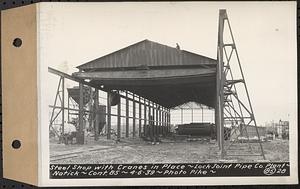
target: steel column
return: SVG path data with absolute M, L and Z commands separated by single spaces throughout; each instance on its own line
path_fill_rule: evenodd
M 156 112 L 155 118 L 156 122 L 155 120 L 155 137 L 159 136 L 158 135 L 159 129 L 159 116 L 158 118 L 159 112 L 159 107 L 156 103 L 155 106 L 155 114 Z
M 223 55 L 223 51 L 224 45 L 223 40 L 224 26 L 224 22 L 227 17 L 226 16 L 226 10 L 222 9 L 219 12 L 219 19 L 218 40 L 218 47 L 217 52 L 218 50 L 217 59 L 218 63 L 217 68 L 217 94 L 218 98 L 217 100 L 218 104 L 217 108 L 218 116 L 216 120 L 217 120 L 218 125 L 217 125 L 219 137 L 219 146 L 221 153 L 221 157 L 225 156 L 224 155 L 224 109 L 224 89 L 225 77 L 223 67 L 224 69 Z
M 64 104 L 65 100 L 65 95 L 64 91 L 65 85 L 65 80 L 62 76 L 61 80 L 62 78 L 62 86 L 61 90 L 62 94 L 61 104 L 62 118 L 62 135 L 64 135 L 65 117 L 65 110 L 64 106 L 65 102 Z
M 107 139 L 111 139 L 111 96 L 109 92 L 107 94 Z
M 164 137 L 165 135 L 165 116 L 164 118 L 165 114 L 165 110 L 163 106 L 162 108 L 162 112 L 160 113 L 162 113 L 161 118 L 162 116 L 162 133 Z
M 152 102 L 152 127 L 151 125 L 152 129 L 152 130 L 151 134 L 152 133 L 151 135 L 153 139 L 155 136 L 155 109 L 154 102 Z
M 120 102 L 117 106 L 117 140 L 120 141 L 121 135 L 121 100 Z
M 99 112 L 100 114 L 99 107 L 99 93 L 98 89 L 95 89 L 94 104 L 94 110 L 95 120 L 94 124 L 95 122 L 94 127 L 94 140 L 96 140 L 96 142 L 99 138 L 99 123 L 100 125 L 99 119 L 100 117 Z
M 167 135 L 167 130 L 168 124 L 167 121 L 168 123 L 167 118 L 167 110 L 169 109 L 165 108 L 165 135 Z
M 147 108 L 146 99 L 144 99 L 144 122 L 143 131 L 143 135 L 146 136 L 146 132 L 147 118 Z
M 133 129 L 133 137 L 135 137 L 136 132 L 135 134 L 136 130 L 136 107 L 135 100 L 135 96 L 134 93 L 132 97 L 133 101 L 133 127 L 132 125 Z
M 126 137 L 129 137 L 129 104 L 128 95 L 128 91 L 126 91 L 126 131 L 125 129 L 126 133 Z
M 68 118 L 68 122 L 70 122 L 70 109 L 69 111 L 70 107 L 70 96 L 68 92 L 68 98 L 67 96 L 68 100 L 68 106 L 67 104 L 68 108 L 67 113 Z
M 77 143 L 80 144 L 84 144 L 84 105 L 83 98 L 84 100 L 83 95 L 84 93 L 83 88 L 83 84 L 81 83 L 79 83 L 79 129 L 77 135 Z
M 141 106 L 142 108 L 141 102 L 141 98 L 139 95 L 139 137 L 141 137 L 141 132 L 142 118 L 142 111 Z
M 158 105 L 158 137 L 161 133 L 161 107 L 162 106 Z
M 167 109 L 167 130 L 168 134 L 170 130 L 170 116 L 169 109 Z

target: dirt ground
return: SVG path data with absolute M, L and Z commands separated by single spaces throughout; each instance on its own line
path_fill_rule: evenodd
M 134 139 L 123 139 L 119 142 L 112 140 L 108 140 L 104 137 L 102 137 L 96 142 L 93 138 L 87 137 L 85 145 L 79 145 L 75 144 L 71 145 L 59 144 L 57 140 L 50 140 L 50 159 L 51 163 L 65 163 L 70 164 L 74 163 L 91 164 L 106 164 L 135 163 L 202 163 L 226 161 L 249 162 L 262 159 L 262 156 L 251 157 L 253 156 L 233 157 L 228 157 L 221 159 L 218 150 L 216 143 L 208 138 L 195 139 L 191 140 L 183 139 L 178 140 L 173 138 L 162 139 L 162 141 L 154 145 L 148 142 L 138 138 Z M 265 154 L 267 160 L 272 162 L 279 161 L 289 161 L 288 148 L 288 140 L 276 140 L 274 141 L 264 142 L 263 146 Z

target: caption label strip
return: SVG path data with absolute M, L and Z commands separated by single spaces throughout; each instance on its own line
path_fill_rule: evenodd
M 50 164 L 50 179 L 61 179 L 84 178 L 123 178 L 146 177 L 219 177 L 242 176 L 290 176 L 290 167 L 288 162 L 278 162 L 274 163 L 214 163 L 192 164 Z

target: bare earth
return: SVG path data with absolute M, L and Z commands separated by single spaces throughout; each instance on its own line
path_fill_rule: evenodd
M 51 163 L 66 164 L 114 164 L 127 163 L 131 164 L 146 163 L 209 163 L 224 161 L 228 161 L 249 162 L 261 159 L 263 157 L 252 157 L 248 156 L 240 157 L 228 157 L 224 159 L 220 159 L 218 152 L 218 148 L 215 141 L 211 141 L 207 138 L 196 141 L 179 140 L 175 140 L 171 138 L 162 140 L 159 144 L 154 145 L 149 142 L 142 140 L 138 138 L 134 139 L 122 139 L 120 143 L 113 140 L 106 140 L 104 136 L 97 141 L 94 141 L 93 138 L 86 138 L 87 144 L 83 145 L 78 145 L 76 144 L 72 145 L 58 144 L 58 142 L 52 139 L 50 142 L 50 159 Z M 289 161 L 288 148 L 288 140 L 274 140 L 276 141 L 264 142 L 263 145 L 266 159 L 272 162 L 281 161 Z

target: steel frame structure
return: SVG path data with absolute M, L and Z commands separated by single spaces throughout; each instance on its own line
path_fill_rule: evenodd
M 64 78 L 60 76 L 58 85 L 54 102 L 53 106 L 50 106 L 51 109 L 52 107 L 51 115 L 49 123 L 49 132 L 53 131 L 52 132 L 56 135 L 55 136 L 59 137 L 63 134 L 64 130 L 64 93 Z M 61 127 L 61 131 L 57 131 L 53 126 L 53 125 L 55 121 L 59 116 L 61 113 L 62 115 L 62 120 Z M 61 104 L 59 105 L 56 104 L 59 103 L 58 100 L 60 101 Z
M 217 130 L 217 141 L 220 151 L 221 157 L 230 156 L 261 156 L 265 159 L 263 148 L 261 142 L 261 138 L 259 134 L 244 75 L 230 24 L 227 15 L 226 10 L 222 9 L 219 13 L 218 44 L 217 54 L 216 89 L 215 122 Z M 125 118 L 125 138 L 129 137 L 129 119 L 132 119 L 133 137 L 135 137 L 136 124 L 138 124 L 139 137 L 145 137 L 145 134 L 153 138 L 170 132 L 170 109 L 164 107 L 127 91 L 125 91 L 125 95 L 120 94 L 120 98 L 125 99 L 125 109 L 126 115 L 122 115 L 121 110 L 121 100 L 117 107 L 117 113 L 112 115 L 111 95 L 112 91 L 106 89 L 93 83 L 72 76 L 51 68 L 48 68 L 49 72 L 60 76 L 58 87 L 50 120 L 49 128 L 53 130 L 52 124 L 59 114 L 62 113 L 62 132 L 64 129 L 64 113 L 66 109 L 70 111 L 70 107 L 64 108 L 64 80 L 68 79 L 79 83 L 79 103 L 78 110 L 79 126 L 77 140 L 78 144 L 84 144 L 83 118 L 86 112 L 98 112 L 97 108 L 94 104 L 99 102 L 99 90 L 107 92 L 107 112 L 105 113 L 107 121 L 107 139 L 111 139 L 112 121 L 112 116 L 117 116 L 117 140 L 121 139 L 121 118 Z M 92 111 L 87 111 L 84 106 L 84 85 L 94 88 L 96 96 L 90 96 L 94 107 Z M 255 154 L 246 128 L 250 126 L 254 126 L 257 134 L 257 142 L 259 145 L 260 154 Z M 243 154 L 231 153 L 235 151 L 241 152 L 241 148 L 237 146 L 245 140 L 239 140 L 246 135 L 246 142 L 249 148 L 247 152 Z M 237 60 L 237 64 L 241 77 L 237 79 L 234 75 L 232 69 L 233 64 L 232 58 L 234 55 Z M 228 25 L 231 42 L 226 44 L 224 41 L 224 27 Z M 242 85 L 243 89 L 246 93 L 246 100 L 242 99 L 239 93 L 241 91 L 238 85 Z M 133 104 L 132 108 L 133 116 L 129 116 L 129 100 Z M 230 133 L 225 127 L 229 121 L 232 123 Z M 236 134 L 236 138 L 231 138 L 228 142 L 228 135 Z M 99 137 L 95 134 L 95 141 Z M 56 105 L 60 99 L 60 105 Z M 93 118 L 97 117 L 96 113 Z M 55 112 L 57 108 L 59 111 Z M 142 122 L 144 125 L 142 129 Z
M 65 86 L 65 78 L 62 74 L 59 78 L 58 86 L 56 92 L 55 101 L 54 99 L 54 104 L 48 107 L 52 109 L 49 124 L 49 131 L 52 132 L 58 137 L 62 136 L 64 134 L 64 130 L 65 122 L 66 118 L 65 111 L 67 111 L 67 120 L 69 123 L 70 119 L 70 115 L 78 115 L 79 110 L 78 105 L 71 97 L 68 93 L 67 100 L 67 107 L 65 107 L 65 93 L 66 95 Z M 83 112 L 84 112 L 83 116 L 87 118 L 85 119 L 88 120 L 92 119 L 91 121 L 92 122 L 96 120 L 93 120 L 93 118 L 94 109 L 86 110 L 86 107 L 83 107 Z M 61 125 L 60 129 L 58 132 L 53 126 L 55 122 L 61 116 L 61 120 L 59 124 Z M 91 97 L 88 101 L 87 105 L 92 104 L 93 104 L 93 96 L 91 96 Z
M 216 99 L 215 120 L 217 128 L 217 140 L 221 157 L 230 156 L 260 156 L 265 159 L 261 138 L 258 130 L 256 121 L 244 75 L 236 45 L 230 23 L 225 9 L 221 9 L 219 12 L 218 44 L 217 53 L 217 61 L 218 61 L 216 77 Z M 257 135 L 257 139 L 256 141 L 259 145 L 257 153 L 253 147 L 253 141 L 251 144 L 247 128 L 251 126 L 254 127 Z M 224 29 L 226 25 L 229 28 L 230 42 L 224 42 Z M 232 69 L 233 66 L 238 66 L 238 71 L 240 75 L 240 78 L 236 79 Z M 230 133 L 226 132 L 225 126 L 227 122 L 231 122 L 231 126 Z M 244 134 L 248 149 L 245 151 L 241 144 L 245 141 L 242 139 Z M 245 94 L 243 99 L 237 92 L 244 92 Z M 234 55 L 236 59 L 237 65 L 233 65 L 234 63 L 233 59 Z M 232 137 L 229 141 L 227 140 L 229 135 Z M 231 135 L 236 134 L 235 138 L 231 136 Z
M 112 91 L 106 90 L 105 88 L 72 76 L 49 67 L 48 72 L 59 76 L 58 88 L 57 89 L 54 104 L 49 106 L 52 110 L 49 125 L 49 129 L 53 131 L 57 136 L 59 136 L 64 133 L 58 133 L 53 127 L 53 123 L 61 114 L 62 118 L 61 125 L 61 130 L 64 131 L 64 122 L 65 116 L 63 112 L 68 111 L 68 122 L 71 114 L 75 114 L 78 115 L 79 123 L 77 138 L 77 144 L 84 144 L 84 131 L 83 124 L 84 117 L 87 113 L 92 118 L 92 122 L 96 125 L 98 125 L 97 120 L 98 122 L 99 110 L 97 104 L 99 104 L 99 91 L 107 92 L 107 111 L 105 114 L 107 121 L 106 135 L 108 139 L 112 139 L 112 116 L 117 117 L 117 129 L 116 136 L 119 141 L 121 137 L 121 118 L 125 118 L 125 129 L 126 133 L 125 138 L 129 137 L 129 119 L 133 119 L 132 124 L 133 131 L 132 136 L 136 138 L 136 131 L 135 133 L 137 122 L 138 124 L 138 137 L 145 137 L 145 125 L 152 123 L 151 128 L 151 137 L 157 137 L 161 135 L 165 135 L 170 132 L 170 109 L 164 107 L 127 91 L 125 91 L 125 95 L 120 94 L 120 98 L 126 99 L 125 108 L 126 115 L 121 115 L 121 100 L 117 107 L 117 114 L 112 114 L 111 95 Z M 68 106 L 65 107 L 65 90 L 64 83 L 66 78 L 72 81 L 78 82 L 79 86 L 79 102 L 78 107 L 70 107 L 70 105 L 75 104 L 68 94 Z M 84 86 L 88 86 L 91 87 L 94 94 L 90 96 L 89 102 L 85 105 L 84 102 Z M 100 135 L 97 135 L 98 131 L 95 130 L 94 137 L 96 141 Z M 132 108 L 133 116 L 129 115 L 130 108 Z M 132 102 L 133 106 L 129 108 L 129 102 Z M 94 108 L 86 109 L 88 105 Z M 154 119 L 150 119 L 151 115 Z M 142 113 L 142 106 L 144 111 Z

